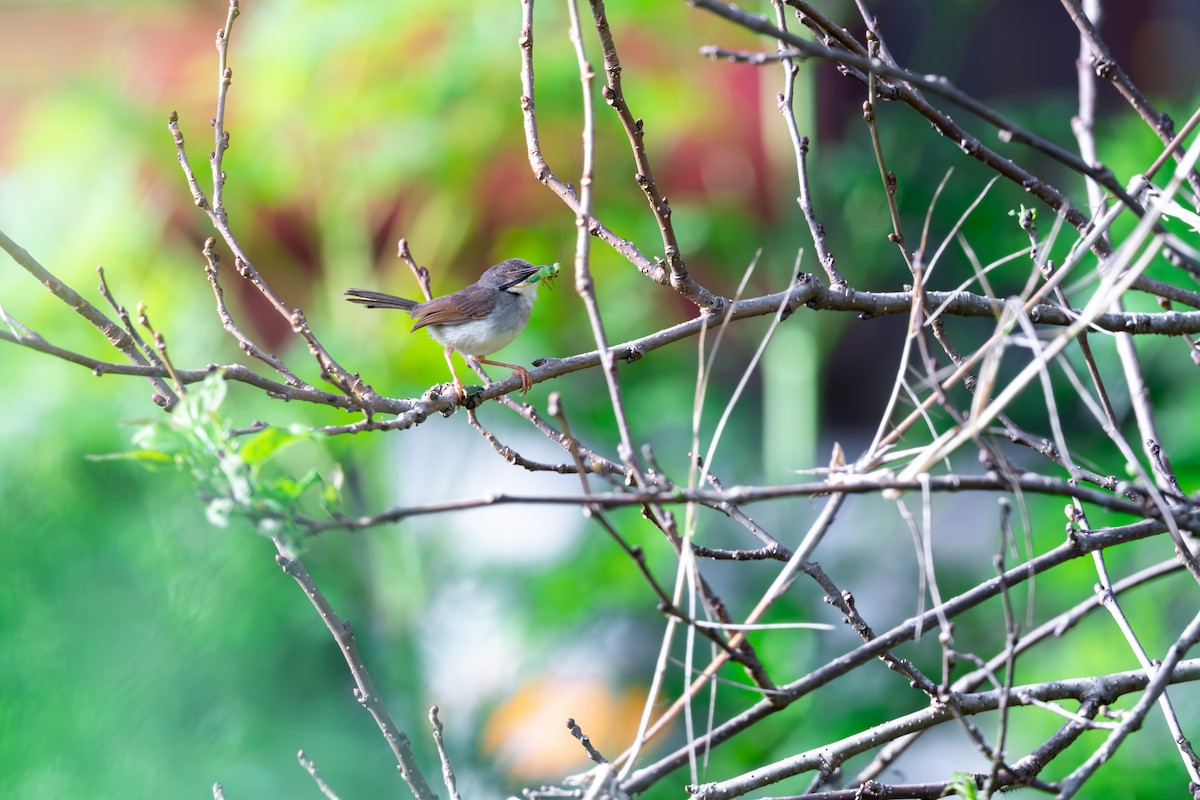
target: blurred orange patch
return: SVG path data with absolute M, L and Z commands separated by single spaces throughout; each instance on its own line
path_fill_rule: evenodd
M 566 720 L 572 717 L 590 739 L 593 746 L 608 759 L 615 758 L 632 740 L 636 732 L 645 696 L 643 689 L 630 689 L 618 694 L 600 678 L 539 676 L 524 684 L 496 709 L 487 721 L 483 735 L 483 751 L 503 765 L 514 779 L 525 781 L 585 771 L 593 766 L 581 744 L 567 731 Z

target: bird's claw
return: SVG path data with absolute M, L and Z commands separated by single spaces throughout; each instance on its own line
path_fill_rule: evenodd
M 520 368 L 514 371 L 514 375 L 519 376 L 521 383 L 521 389 L 520 393 L 523 397 L 532 387 L 533 383 L 532 377 L 528 371 L 522 368 Z

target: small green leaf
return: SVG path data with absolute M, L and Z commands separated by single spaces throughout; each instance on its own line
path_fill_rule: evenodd
M 156 423 L 144 425 L 134 432 L 131 438 L 135 446 L 141 450 L 154 451 L 167 455 L 173 455 L 189 449 L 190 442 L 184 433 L 167 423 Z
M 330 478 L 323 482 L 319 497 L 321 506 L 326 512 L 333 513 L 339 509 L 341 502 L 341 490 L 344 483 L 344 472 L 339 464 L 335 464 Z
M 951 796 L 952 794 L 964 800 L 978 800 L 978 791 L 974 777 L 971 773 L 961 772 L 955 772 L 952 779 L 941 796 Z
M 87 459 L 93 461 L 120 460 L 133 460 L 151 468 L 177 465 L 176 459 L 171 456 L 156 450 L 136 450 L 121 453 L 99 454 L 88 455 Z
M 237 451 L 244 462 L 252 467 L 261 464 L 283 448 L 295 442 L 310 438 L 307 432 L 291 431 L 276 427 L 269 427 L 245 438 Z

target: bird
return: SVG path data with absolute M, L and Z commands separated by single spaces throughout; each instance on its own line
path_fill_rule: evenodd
M 425 327 L 433 339 L 444 346 L 444 353 L 460 403 L 465 401 L 467 393 L 454 368 L 451 356 L 454 349 L 483 363 L 511 369 L 521 380 L 521 395 L 532 387 L 532 379 L 528 371 L 520 366 L 483 358 L 507 346 L 523 330 L 529 319 L 539 282 L 554 278 L 559 270 L 559 264 L 536 266 L 522 259 L 510 258 L 487 269 L 476 282 L 455 292 L 426 301 L 418 301 L 374 291 L 352 288 L 345 291 L 346 300 L 371 308 L 399 309 L 408 312 L 414 321 L 411 332 Z

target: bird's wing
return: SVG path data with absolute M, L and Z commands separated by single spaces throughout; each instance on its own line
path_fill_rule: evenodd
M 418 304 L 413 310 L 414 324 L 412 330 L 435 324 L 448 324 L 484 319 L 495 307 L 495 291 L 471 286 L 449 295 L 437 297 L 429 301 Z

